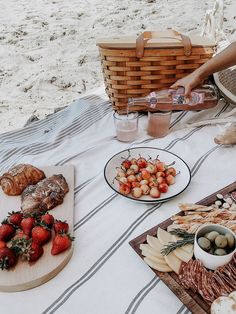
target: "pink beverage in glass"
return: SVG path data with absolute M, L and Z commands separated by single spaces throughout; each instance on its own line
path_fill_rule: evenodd
M 169 133 L 169 129 L 171 116 L 171 111 L 164 111 L 150 112 L 149 110 L 148 115 L 148 126 L 147 131 L 149 135 L 156 138 L 160 138 L 165 136 Z
M 117 139 L 120 141 L 125 142 L 130 142 L 134 141 L 137 137 L 138 133 L 138 113 L 136 112 L 132 112 L 125 115 L 121 115 L 116 112 L 113 114 L 114 118 L 116 130 Z

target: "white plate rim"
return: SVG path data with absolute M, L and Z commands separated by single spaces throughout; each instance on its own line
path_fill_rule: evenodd
M 180 157 L 174 153 L 170 152 L 167 150 L 159 148 L 153 147 L 149 147 L 141 146 L 139 147 L 135 147 L 126 149 L 118 152 L 111 157 L 106 163 L 104 169 L 104 177 L 106 182 L 112 190 L 123 197 L 135 202 L 148 204 L 159 203 L 163 203 L 176 197 L 185 191 L 189 185 L 191 181 L 192 175 L 191 176 L 191 171 L 189 167 L 185 161 Z M 126 195 L 124 195 L 118 191 L 111 185 L 106 176 L 106 170 L 109 163 L 114 157 L 124 152 L 127 152 L 134 149 L 152 149 L 156 150 L 163 151 L 172 155 L 176 157 L 183 162 L 183 163 L 186 167 L 189 173 L 189 178 L 188 182 L 184 188 L 179 192 L 176 194 L 172 196 L 161 199 L 146 200 L 138 199 L 133 198 Z

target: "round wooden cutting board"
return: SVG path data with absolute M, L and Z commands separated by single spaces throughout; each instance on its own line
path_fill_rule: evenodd
M 0 291 L 5 292 L 13 292 L 25 290 L 41 285 L 54 277 L 62 270 L 69 261 L 73 252 L 73 246 L 69 249 L 62 253 L 54 256 L 50 254 L 52 243 L 52 239 L 50 242 L 43 246 L 44 250 L 44 254 L 39 260 L 31 264 L 19 260 L 14 268 L 7 270 L 0 271 Z M 62 204 L 49 211 L 54 217 L 55 219 L 66 220 L 70 225 L 69 233 L 73 236 L 74 206 L 74 166 L 51 166 L 49 167 L 38 167 L 44 171 L 46 176 L 48 177 L 54 174 L 62 174 L 65 178 L 69 187 L 69 191 L 66 195 Z M 8 214 L 8 212 L 15 211 L 19 211 L 21 202 L 20 196 L 6 196 L 0 188 L 0 219 L 3 220 Z

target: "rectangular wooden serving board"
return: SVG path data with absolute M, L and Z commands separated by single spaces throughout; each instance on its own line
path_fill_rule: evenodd
M 58 255 L 53 256 L 50 252 L 52 243 L 52 239 L 49 242 L 43 246 L 44 250 L 44 253 L 37 262 L 30 265 L 27 262 L 19 261 L 14 268 L 8 270 L 0 271 L 0 291 L 5 292 L 12 292 L 26 290 L 40 285 L 46 282 L 58 274 L 70 260 L 73 252 L 73 247 Z M 69 187 L 69 192 L 66 194 L 62 204 L 57 206 L 48 212 L 53 215 L 55 219 L 66 220 L 70 227 L 69 231 L 72 236 L 73 234 L 74 210 L 74 168 L 71 164 L 67 166 L 43 166 L 38 168 L 43 170 L 46 176 L 49 177 L 55 174 L 62 174 L 65 178 Z M 20 210 L 21 200 L 21 196 L 9 196 L 3 193 L 2 189 L 0 189 L 0 222 L 8 215 L 8 212 Z
M 205 301 L 199 294 L 193 293 L 190 289 L 186 290 L 181 284 L 177 274 L 173 272 L 167 273 L 157 271 L 151 268 L 153 271 L 167 286 L 181 301 L 192 313 L 201 314 L 206 314 L 210 313 L 210 304 Z M 173 223 L 170 218 L 157 225 L 129 242 L 131 246 L 139 256 L 143 259 L 145 257 L 141 254 L 140 245 L 146 243 L 146 239 L 147 235 L 156 236 L 158 227 L 166 230 L 168 226 Z M 220 193 L 224 195 L 232 192 L 236 190 L 236 182 L 233 183 L 197 202 L 199 204 L 208 206 L 214 203 L 217 199 L 216 194 Z M 183 212 L 177 214 L 183 214 Z

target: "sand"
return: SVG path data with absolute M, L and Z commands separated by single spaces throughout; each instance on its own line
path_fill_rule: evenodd
M 117 35 L 137 34 L 143 30 L 163 30 L 167 28 L 173 28 L 186 33 L 200 33 L 204 16 L 207 9 L 212 8 L 215 0 L 167 0 L 163 1 L 147 0 L 41 0 L 34 1 L 22 0 L 1 1 L 0 20 L 0 112 L 1 118 L 0 133 L 22 127 L 32 114 L 41 119 L 53 112 L 55 108 L 60 108 L 65 106 L 77 99 L 83 94 L 103 85 L 99 56 L 95 40 L 100 37 Z M 232 0 L 225 0 L 225 15 L 224 30 L 233 41 L 236 34 L 236 2 Z

